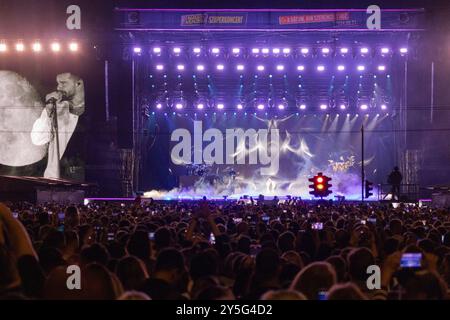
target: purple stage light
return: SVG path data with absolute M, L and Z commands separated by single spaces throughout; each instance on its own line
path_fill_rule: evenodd
M 345 104 L 341 104 L 340 107 L 341 110 L 345 110 L 346 108 Z
M 259 54 L 260 50 L 259 48 L 252 48 L 252 53 L 255 54 Z
M 307 48 L 301 48 L 301 52 L 304 56 L 305 55 L 309 53 L 309 49 Z
M 213 54 L 217 54 L 216 55 L 220 53 L 220 49 L 216 47 L 215 47 L 214 48 L 213 47 L 211 51 Z
M 367 54 L 369 51 L 370 50 L 366 47 L 364 47 L 360 49 L 360 53 L 363 54 Z
M 278 107 L 279 110 L 284 110 L 285 108 L 284 104 L 279 104 Z
M 269 52 L 269 48 L 264 48 L 260 51 L 264 54 L 268 54 Z
M 217 108 L 220 109 L 220 110 L 224 108 L 224 104 L 220 103 L 218 105 L 217 103 Z
M 298 107 L 302 110 L 305 110 L 306 109 L 306 105 L 304 104 L 302 104 Z
M 272 53 L 275 54 L 279 54 L 280 53 L 280 49 L 278 48 L 273 48 Z
M 278 71 L 283 71 L 284 70 L 284 66 L 282 65 L 277 65 L 276 68 Z
M 193 52 L 196 54 L 200 54 L 201 50 L 202 49 L 198 47 L 194 47 L 196 48 L 193 48 Z
M 378 71 L 385 71 L 386 69 L 387 68 L 383 65 L 379 65 L 378 67 Z
M 368 105 L 366 104 L 362 104 L 361 106 L 360 104 L 360 109 L 363 110 L 367 110 L 368 109 Z
M 290 48 L 283 48 L 282 52 L 284 53 L 282 54 L 288 54 L 292 51 L 291 50 Z
M 197 109 L 202 110 L 204 107 L 204 105 L 200 103 L 201 104 L 197 104 Z
M 343 65 L 338 65 L 337 70 L 340 71 L 344 71 L 345 70 L 345 66 Z
M 156 106 L 157 109 L 161 109 L 162 108 L 162 104 L 161 103 L 157 103 Z
M 340 53 L 343 54 L 347 54 L 349 51 L 350 50 L 346 47 L 342 47 L 341 49 L 340 47 Z
M 159 47 L 154 47 L 153 49 L 153 53 L 158 54 L 162 53 L 161 52 L 161 48 Z
M 177 108 L 175 109 L 179 109 L 179 110 L 183 108 L 183 104 L 181 103 L 176 103 L 175 107 Z
M 182 64 L 178 65 L 177 66 L 177 70 L 181 71 L 185 69 L 184 65 L 180 65 Z
M 181 53 L 181 48 L 177 47 L 176 47 L 174 48 L 173 49 L 173 53 L 177 54 Z
M 197 67 L 197 71 L 204 71 L 205 68 L 204 65 L 198 65 Z
M 236 69 L 240 71 L 244 70 L 244 65 L 240 64 L 239 63 L 236 67 Z
M 361 65 L 358 65 L 357 68 L 358 71 L 364 71 L 365 70 L 365 66 Z
M 243 105 L 241 104 L 237 104 L 237 107 L 236 105 L 237 109 L 242 110 L 243 109 Z
M 142 52 L 142 51 L 141 47 L 134 47 L 133 50 L 134 53 L 138 53 L 137 54 Z
M 405 54 L 408 53 L 408 49 L 405 47 L 400 48 L 399 50 L 401 54 Z
M 388 107 L 384 104 L 382 104 L 381 107 L 382 110 L 386 110 L 387 108 Z
M 217 70 L 224 70 L 224 65 L 223 64 L 219 64 L 216 66 Z
M 158 64 L 157 66 L 156 64 L 156 70 L 160 70 L 160 71 L 164 69 L 164 66 L 162 64 Z
M 323 65 L 319 65 L 318 67 L 317 65 L 317 70 L 320 71 L 320 72 L 325 70 L 325 67 Z
M 329 54 L 330 53 L 330 49 L 327 47 L 325 47 L 321 49 L 322 54 Z
M 389 48 L 385 47 L 381 48 L 381 53 L 384 54 L 388 54 L 389 52 Z
M 325 104 L 321 104 L 320 107 L 321 110 L 326 110 L 327 109 L 327 105 Z
M 232 51 L 232 53 L 236 55 L 240 53 L 240 48 L 233 48 Z
M 257 68 L 258 71 L 263 71 L 265 69 L 263 65 L 258 65 Z
M 262 104 L 258 104 L 257 107 L 258 110 L 263 110 L 264 109 L 264 105 Z
M 297 68 L 298 71 L 304 71 L 305 67 L 302 65 L 298 65 Z

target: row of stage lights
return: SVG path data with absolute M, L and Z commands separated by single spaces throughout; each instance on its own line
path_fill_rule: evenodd
M 180 110 L 186 107 L 186 103 L 181 101 L 174 104 L 175 109 Z M 287 109 L 287 103 L 280 103 L 275 106 L 279 110 L 283 110 Z M 369 110 L 369 105 L 365 103 L 359 104 L 359 109 L 363 111 Z M 324 111 L 330 108 L 329 104 L 323 103 L 319 105 L 319 109 Z M 207 106 L 203 103 L 199 103 L 195 105 L 197 110 L 204 110 Z M 257 110 L 261 111 L 266 109 L 266 105 L 261 103 L 255 105 Z M 225 109 L 225 103 L 218 103 L 215 107 L 219 110 Z M 159 102 L 154 106 L 159 110 L 163 109 L 165 104 Z M 340 104 L 339 109 L 343 111 L 348 109 L 348 105 L 344 104 Z M 296 107 L 301 110 L 306 110 L 307 108 L 306 104 L 301 104 Z M 240 103 L 235 106 L 237 110 L 244 110 L 244 105 Z M 387 104 L 382 104 L 378 107 L 383 111 L 387 110 Z
M 238 47 L 234 47 L 227 50 L 223 48 L 215 47 L 209 49 L 205 49 L 200 47 L 194 47 L 190 49 L 178 47 L 168 48 L 154 47 L 149 51 L 154 55 L 158 56 L 162 55 L 164 50 L 166 50 L 174 56 L 179 56 L 184 53 L 199 57 L 208 52 L 211 56 L 218 57 L 227 53 L 232 56 L 238 57 L 246 55 L 251 56 L 288 56 L 294 54 L 298 54 L 304 56 L 318 55 L 327 56 L 338 55 L 345 56 L 353 54 L 363 56 L 370 56 L 378 53 L 383 57 L 392 55 L 395 51 L 391 48 L 387 47 L 383 47 L 375 49 L 371 49 L 367 47 L 361 47 L 353 50 L 347 47 L 341 47 L 334 50 L 329 47 L 315 48 L 317 49 L 306 47 L 298 48 L 294 50 L 288 47 L 280 48 L 255 48 L 247 49 Z M 143 48 L 140 46 L 133 46 L 133 52 L 138 55 L 143 54 Z M 398 47 L 398 53 L 403 56 L 408 53 L 408 47 Z
M 51 42 L 51 43 L 46 45 L 38 41 L 28 44 L 23 43 L 25 42 L 19 41 L 14 44 L 9 44 L 5 41 L 0 41 L 0 53 L 5 53 L 9 51 L 23 52 L 29 50 L 33 52 L 38 53 L 43 52 L 47 48 L 52 52 L 57 53 L 63 51 L 65 47 L 70 52 L 74 53 L 79 51 L 79 44 L 74 41 L 64 44 L 60 42 L 56 41 Z
M 275 70 L 279 72 L 288 71 L 284 64 L 279 64 L 275 66 Z M 182 64 L 176 64 L 176 71 L 181 72 L 186 71 L 186 65 Z M 198 72 L 202 72 L 206 70 L 206 66 L 203 64 L 199 64 L 194 68 Z M 156 64 L 154 68 L 158 71 L 164 71 L 167 67 L 163 64 Z M 245 64 L 238 64 L 234 66 L 236 71 L 245 71 Z M 365 65 L 361 64 L 356 66 L 356 71 L 363 72 L 367 69 Z M 217 64 L 214 68 L 218 71 L 225 71 L 225 64 Z M 256 71 L 261 72 L 266 71 L 266 66 L 261 64 L 256 66 Z M 318 72 L 322 72 L 327 69 L 325 65 L 320 64 L 315 67 Z M 336 66 L 336 70 L 341 72 L 346 70 L 347 68 L 345 65 L 341 64 Z M 382 72 L 386 71 L 386 65 L 377 65 L 377 71 Z M 297 65 L 296 70 L 301 72 L 306 70 L 306 65 Z

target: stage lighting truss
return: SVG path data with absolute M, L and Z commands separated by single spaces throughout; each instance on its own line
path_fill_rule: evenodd
M 79 52 L 81 48 L 80 42 L 76 40 L 63 41 L 53 40 L 45 40 L 47 41 L 35 40 L 30 41 L 28 40 L 24 40 L 8 41 L 0 39 L 0 54 L 11 54 L 15 53 L 20 54 L 32 53 L 37 54 L 43 52 L 47 52 L 56 54 L 65 53 L 69 53 L 73 54 Z M 135 46 L 131 49 L 135 53 L 142 53 L 142 48 Z

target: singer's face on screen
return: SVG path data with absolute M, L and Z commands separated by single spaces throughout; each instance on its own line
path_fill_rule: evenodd
M 72 98 L 75 94 L 76 92 L 77 82 L 74 76 L 69 73 L 64 73 L 57 76 L 57 90 L 62 92 L 64 98 Z

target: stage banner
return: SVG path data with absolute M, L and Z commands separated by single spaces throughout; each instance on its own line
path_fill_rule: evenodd
M 116 30 L 182 30 L 223 29 L 262 30 L 266 29 L 285 30 L 326 30 L 330 29 L 343 30 L 360 30 L 367 29 L 367 20 L 370 15 L 366 13 L 366 9 L 308 10 L 249 10 L 233 9 L 209 10 L 143 9 L 116 8 L 115 13 L 115 24 Z M 420 9 L 387 9 L 381 11 L 381 29 L 390 30 L 417 30 L 424 26 L 424 11 Z

